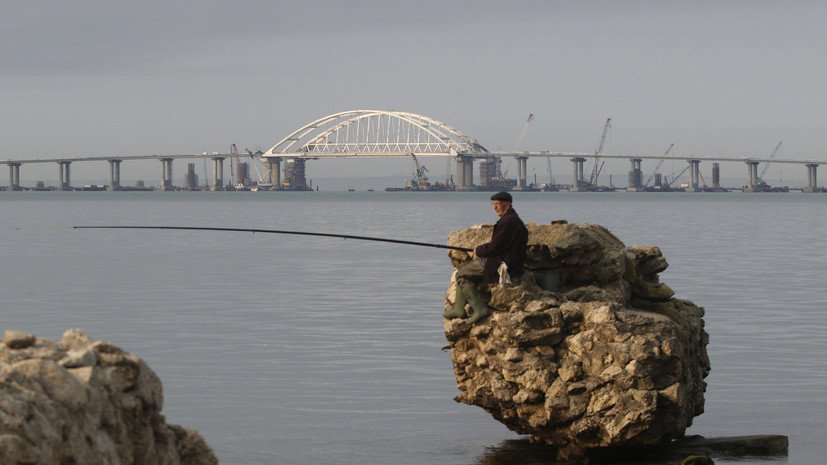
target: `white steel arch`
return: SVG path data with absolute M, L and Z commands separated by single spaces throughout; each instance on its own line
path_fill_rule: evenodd
M 489 153 L 485 148 L 458 130 L 440 121 L 418 114 L 395 111 L 369 110 L 353 110 L 329 115 L 305 125 L 284 138 L 264 153 L 262 157 L 306 156 L 312 158 L 335 157 L 408 157 L 412 154 L 427 156 L 442 156 L 469 153 Z

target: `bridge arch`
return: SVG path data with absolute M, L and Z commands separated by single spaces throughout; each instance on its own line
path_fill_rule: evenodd
M 325 116 L 303 126 L 282 139 L 264 153 L 263 157 L 292 157 L 303 156 L 315 158 L 328 157 L 386 157 L 418 155 L 446 156 L 467 153 L 488 153 L 484 147 L 457 129 L 433 118 L 409 112 L 374 110 L 352 110 Z

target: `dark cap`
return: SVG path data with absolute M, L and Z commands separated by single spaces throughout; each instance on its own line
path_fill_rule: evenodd
M 493 195 L 489 198 L 493 201 L 505 201 L 512 202 L 512 196 L 507 192 L 499 192 Z

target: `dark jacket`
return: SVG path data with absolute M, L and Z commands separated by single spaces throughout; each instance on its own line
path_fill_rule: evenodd
M 499 281 L 498 267 L 504 261 L 508 267 L 508 273 L 511 278 L 520 278 L 524 273 L 523 265 L 526 259 L 526 251 L 528 239 L 528 230 L 513 208 L 507 210 L 494 226 L 491 241 L 476 248 L 475 252 L 477 256 L 486 258 L 484 269 L 486 283 L 494 284 Z

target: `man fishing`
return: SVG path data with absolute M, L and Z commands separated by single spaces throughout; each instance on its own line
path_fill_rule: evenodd
M 526 250 L 528 239 L 528 230 L 512 206 L 512 196 L 506 192 L 498 192 L 491 197 L 492 206 L 496 215 L 500 218 L 494 226 L 490 242 L 477 246 L 471 253 L 472 260 L 460 265 L 456 275 L 457 289 L 454 308 L 444 314 L 446 319 L 462 318 L 466 316 L 465 307 L 468 302 L 474 311 L 467 321 L 473 325 L 490 314 L 487 298 L 479 289 L 479 285 L 484 283 L 488 288 L 499 283 L 499 268 L 503 263 L 507 268 L 507 273 L 512 280 L 519 279 L 524 273 L 523 264 L 526 258 Z

